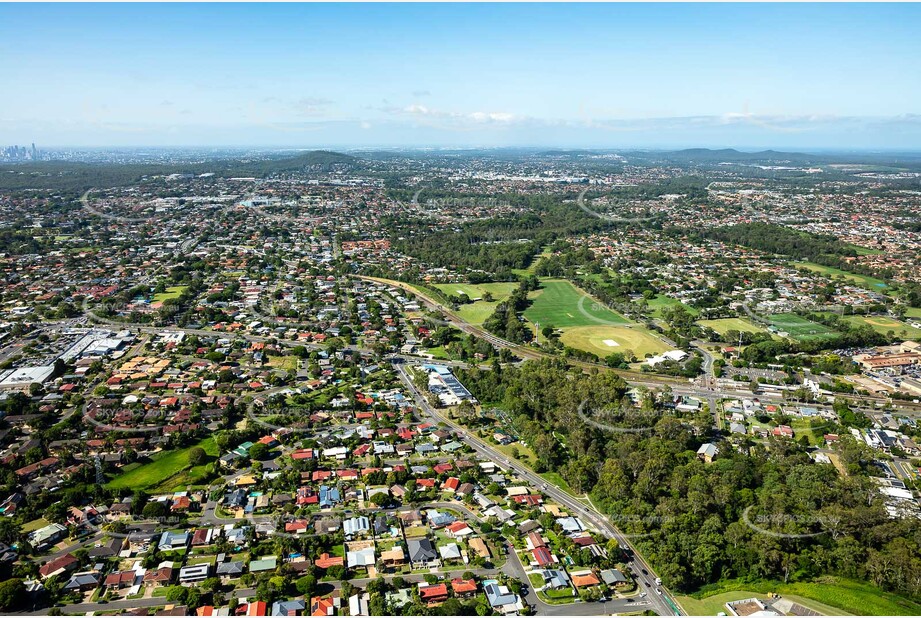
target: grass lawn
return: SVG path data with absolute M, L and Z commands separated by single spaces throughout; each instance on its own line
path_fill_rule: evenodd
M 269 367 L 280 369 L 291 372 L 296 372 L 298 369 L 298 357 L 293 355 L 287 356 L 270 356 L 268 364 Z
M 212 555 L 200 555 L 187 558 L 186 565 L 211 564 L 215 564 L 216 560 L 216 556 Z
M 837 336 L 837 332 L 823 325 L 809 321 L 795 314 L 776 314 L 768 317 L 769 322 L 781 331 L 787 332 L 792 339 L 804 340 L 820 338 L 827 338 Z
M 813 600 L 838 610 L 857 615 L 919 615 L 921 604 L 891 593 L 884 592 L 870 584 L 829 577 L 827 583 L 803 582 L 783 585 L 778 589 L 778 593 L 796 595 L 805 599 L 807 603 Z
M 573 589 L 568 587 L 560 590 L 545 590 L 537 593 L 540 599 L 545 603 L 552 605 L 557 605 L 573 603 L 579 599 L 579 596 L 573 594 Z
M 614 326 L 631 323 L 625 317 L 607 308 L 593 299 L 589 295 L 566 280 L 545 279 L 541 281 L 542 288 L 529 294 L 533 302 L 524 312 L 524 317 L 532 322 L 538 322 L 542 328 L 549 325 L 563 329 L 582 326 L 596 326 L 606 324 Z
M 908 317 L 921 318 L 921 308 L 911 307 L 907 309 L 905 315 Z
M 723 604 L 727 601 L 754 597 L 764 598 L 769 593 L 775 593 L 825 614 L 834 615 L 852 614 L 857 615 L 918 615 L 921 610 L 921 604 L 891 593 L 884 592 L 868 583 L 828 576 L 812 582 L 800 582 L 785 584 L 781 582 L 742 582 L 728 581 L 714 587 L 714 594 L 700 598 L 683 596 L 676 599 L 690 615 L 715 615 L 720 611 L 726 611 Z
M 560 340 L 566 345 L 574 348 L 592 352 L 603 358 L 615 352 L 621 352 L 632 351 L 640 360 L 647 354 L 657 355 L 670 349 L 666 344 L 651 334 L 644 328 L 637 326 L 631 328 L 595 325 L 596 326 L 584 326 L 565 329 Z
M 662 310 L 669 307 L 680 306 L 684 307 L 689 313 L 695 316 L 699 314 L 699 310 L 696 308 L 685 304 L 674 298 L 661 294 L 659 294 L 652 299 L 647 301 L 647 305 L 651 311 L 653 316 L 658 317 L 662 317 Z
M 49 525 L 51 523 L 43 518 L 39 518 L 22 525 L 22 533 L 29 533 Z
M 408 528 L 404 529 L 404 534 L 406 538 L 419 538 L 424 537 L 428 535 L 430 531 L 427 526 L 413 526 Z
M 821 265 L 810 262 L 795 262 L 795 266 L 823 274 L 830 277 L 841 276 L 853 282 L 870 290 L 879 291 L 887 287 L 886 283 L 879 279 L 873 277 L 852 273 L 831 267 Z
M 844 316 L 844 319 L 848 322 L 858 325 L 868 324 L 877 332 L 886 335 L 890 330 L 895 332 L 897 336 L 901 336 L 904 331 L 906 338 L 917 338 L 921 337 L 921 329 L 916 328 L 896 319 L 886 316 L 853 316 Z
M 689 615 L 702 616 L 715 616 L 722 612 L 726 614 L 730 613 L 725 606 L 726 602 L 736 601 L 754 597 L 761 599 L 767 599 L 768 595 L 756 593 L 749 591 L 734 591 L 713 595 L 700 600 L 687 596 L 675 596 L 675 599 L 678 603 Z
M 813 426 L 810 420 L 806 419 L 794 419 L 791 423 L 791 427 L 794 431 L 794 435 L 797 440 L 805 434 L 808 438 L 811 446 L 819 446 L 824 444 L 824 435 L 828 432 L 829 423 L 823 423 L 819 421 Z
M 558 472 L 546 472 L 538 474 L 550 484 L 555 486 L 578 498 L 580 496 L 574 492 L 568 484 Z
M 735 330 L 741 332 L 766 332 L 765 329 L 755 324 L 748 319 L 738 318 L 723 318 L 721 319 L 701 320 L 697 322 L 699 325 L 711 328 L 719 334 L 724 335 L 730 330 Z
M 425 351 L 430 354 L 435 358 L 440 359 L 444 359 L 446 360 L 450 358 L 448 353 L 444 346 L 436 346 L 438 347 L 426 348 Z
M 509 457 L 512 457 L 512 450 L 517 448 L 518 455 L 517 459 L 530 467 L 536 460 L 536 456 L 531 448 L 524 444 L 517 442 L 506 445 L 495 445 L 495 448 Z
M 162 302 L 166 300 L 171 299 L 178 298 L 181 294 L 188 286 L 172 286 L 167 288 L 166 292 L 158 293 L 154 295 L 153 302 Z
M 188 460 L 188 455 L 193 446 L 188 448 L 172 451 L 159 455 L 155 460 L 120 475 L 108 483 L 107 487 L 111 489 L 127 488 L 138 489 L 147 489 L 166 485 L 179 486 L 186 478 L 190 481 L 203 476 L 205 464 L 191 467 Z M 198 443 L 212 459 L 219 455 L 217 446 L 213 438 L 208 438 Z M 177 482 L 172 484 L 174 477 Z
M 494 312 L 496 307 L 499 303 L 499 301 L 488 302 L 484 301 L 479 301 L 469 304 L 461 305 L 456 312 L 465 322 L 477 325 L 482 325 L 489 316 Z

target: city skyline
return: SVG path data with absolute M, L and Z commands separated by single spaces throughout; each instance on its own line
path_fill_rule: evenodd
M 0 10 L 0 53 L 12 60 L 0 68 L 0 77 L 13 94 L 0 103 L 0 131 L 6 143 L 39 143 L 58 146 L 475 147 L 522 146 L 621 148 L 713 147 L 914 150 L 921 141 L 920 79 L 910 65 L 920 50 L 910 26 L 918 21 L 917 5 L 620 5 L 338 5 L 44 5 L 4 5 Z

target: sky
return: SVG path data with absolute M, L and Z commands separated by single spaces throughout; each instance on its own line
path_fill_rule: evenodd
M 166 4 L 0 4 L 0 145 L 35 143 L 42 146 L 474 147 L 505 146 L 624 148 L 702 147 L 921 150 L 920 4 Z

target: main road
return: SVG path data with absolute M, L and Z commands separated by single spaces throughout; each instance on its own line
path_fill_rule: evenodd
M 613 369 L 600 363 L 593 363 L 570 358 L 563 359 L 570 365 L 586 370 L 595 369 L 617 373 L 633 386 L 659 387 L 668 386 L 677 394 L 686 394 L 707 399 L 713 412 L 716 408 L 714 397 L 721 397 L 720 388 L 713 384 L 714 356 L 699 342 L 694 342 L 695 347 L 702 352 L 708 377 L 707 384 L 703 386 L 695 386 L 686 379 L 663 375 Z M 404 282 L 376 277 L 359 276 L 361 279 L 390 286 L 406 291 L 419 299 L 427 306 L 441 314 L 448 323 L 464 332 L 483 339 L 499 348 L 507 348 L 523 359 L 561 358 L 560 356 L 508 341 L 493 334 L 481 327 L 468 323 L 448 308 L 418 289 Z M 921 413 L 921 403 L 901 400 L 892 401 L 887 397 L 872 395 L 856 395 L 836 392 L 834 396 L 855 402 L 870 401 L 883 404 L 887 403 L 901 411 L 911 411 Z M 761 399 L 774 397 L 773 393 L 763 393 L 756 395 Z M 724 393 L 735 398 L 744 395 L 739 392 Z M 757 396 L 748 391 L 747 397 Z M 782 395 L 777 394 L 776 398 L 783 400 Z
M 403 364 L 396 364 L 395 368 L 401 380 L 412 395 L 419 408 L 435 422 L 443 424 L 456 432 L 461 440 L 485 458 L 497 463 L 500 467 L 512 470 L 521 477 L 583 519 L 590 522 L 605 536 L 616 539 L 621 546 L 629 547 L 633 554 L 632 566 L 637 573 L 637 582 L 653 609 L 660 615 L 683 615 L 670 598 L 666 589 L 658 585 L 663 594 L 657 594 L 655 582 L 656 574 L 630 543 L 610 522 L 607 518 L 534 472 L 522 464 L 509 458 L 456 423 L 435 411 L 416 387 Z

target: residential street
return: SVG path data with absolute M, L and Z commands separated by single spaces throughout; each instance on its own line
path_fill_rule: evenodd
M 510 468 L 530 483 L 569 509 L 575 514 L 590 522 L 609 538 L 615 538 L 623 546 L 633 547 L 605 517 L 577 500 L 561 489 L 551 484 L 525 466 L 510 459 L 457 424 L 437 413 L 420 393 L 402 365 L 395 365 L 400 377 L 406 387 L 413 395 L 418 406 L 436 423 L 443 423 L 457 433 L 465 443 L 489 460 L 504 468 Z M 656 594 L 654 582 L 656 574 L 634 549 L 633 567 L 638 571 L 647 570 L 648 578 L 638 578 L 639 587 L 648 594 L 646 598 L 659 615 L 682 615 L 671 606 L 671 601 L 666 590 L 661 587 L 662 595 Z

